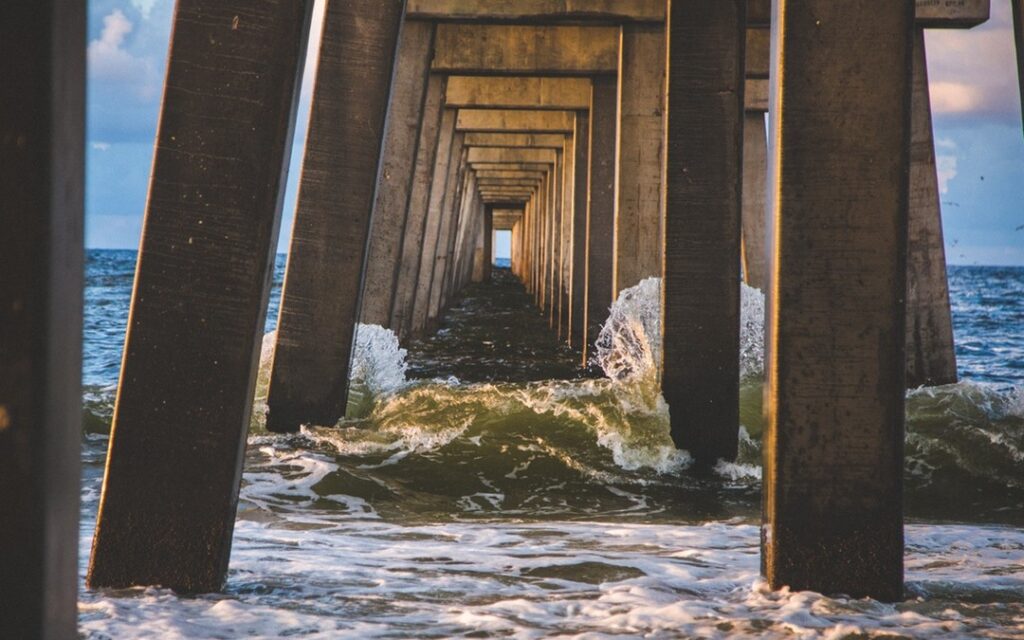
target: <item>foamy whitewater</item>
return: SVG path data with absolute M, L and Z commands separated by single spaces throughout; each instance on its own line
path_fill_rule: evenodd
M 1024 399 L 1021 327 L 999 336 L 1003 357 L 986 369 L 972 353 L 960 355 L 968 380 L 946 387 L 908 393 L 907 458 L 907 599 L 897 605 L 767 589 L 759 577 L 760 421 L 764 298 L 755 289 L 743 289 L 741 457 L 710 479 L 687 475 L 689 457 L 671 447 L 667 409 L 657 390 L 660 282 L 653 278 L 621 294 L 600 337 L 596 360 L 607 375 L 599 379 L 460 382 L 458 376 L 410 377 L 420 344 L 403 349 L 389 330 L 359 326 L 348 417 L 337 425 L 308 425 L 296 436 L 269 435 L 261 426 L 274 336 L 266 336 L 228 581 L 224 593 L 188 599 L 158 588 L 80 593 L 80 626 L 86 638 L 383 637 L 639 637 L 760 638 L 961 637 L 1024 638 Z M 92 537 L 134 255 L 90 254 L 87 319 L 86 418 L 80 555 L 83 573 Z M 961 343 L 987 345 L 967 286 L 961 290 L 953 270 L 953 294 Z M 1006 293 L 1008 310 L 1024 290 L 1024 271 L 988 288 Z M 475 335 L 457 311 L 441 335 Z M 495 352 L 494 338 L 481 334 L 475 347 L 482 357 Z M 480 304 L 487 292 L 470 292 L 465 305 Z M 998 380 L 985 380 L 973 370 L 997 370 Z

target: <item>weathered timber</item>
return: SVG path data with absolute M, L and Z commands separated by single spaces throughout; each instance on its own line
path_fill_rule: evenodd
M 312 3 L 280 0 L 254 0 L 243 7 L 218 0 L 178 0 L 145 221 L 90 568 L 87 583 L 94 588 L 157 585 L 187 593 L 218 591 L 225 580 L 271 279 Z
M 12 2 L 0 4 L 0 73 L 4 86 L 0 99 L 0 204 L 3 231 L 0 237 L 0 496 L 0 638 L 75 638 L 77 621 L 79 477 L 81 430 L 81 384 L 84 191 L 86 3 L 45 0 L 31 3 Z
M 913 5 L 880 0 L 841 4 L 830 0 L 777 0 L 776 88 L 774 92 L 770 166 L 771 255 L 765 395 L 763 569 L 770 586 L 895 601 L 901 599 L 903 558 L 902 504 L 907 223 L 913 24 Z
M 700 466 L 710 467 L 720 460 L 734 460 L 737 454 L 739 415 L 740 259 L 744 110 L 745 0 L 672 0 L 669 19 L 667 199 L 663 293 L 663 340 L 662 393 L 669 406 L 672 438 L 677 447 L 688 450 Z

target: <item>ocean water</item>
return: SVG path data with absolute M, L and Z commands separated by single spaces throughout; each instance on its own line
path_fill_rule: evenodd
M 666 409 L 652 381 L 658 346 L 656 302 L 660 284 L 652 279 L 624 293 L 602 335 L 595 368 L 581 369 L 575 352 L 559 345 L 526 294 L 501 270 L 494 285 L 470 287 L 435 335 L 402 346 L 381 327 L 360 327 L 349 417 L 338 425 L 312 425 L 296 436 L 267 435 L 260 421 L 272 335 L 267 335 L 229 575 L 223 594 L 187 598 L 156 588 L 80 593 L 80 628 L 86 638 L 383 637 L 511 637 L 1024 638 L 1024 269 L 953 267 L 950 275 L 961 382 L 955 386 L 908 391 L 906 601 L 895 604 L 767 589 L 759 577 L 761 318 L 764 299 L 754 290 L 744 290 L 742 449 L 738 463 L 719 466 L 717 478 L 689 476 L 687 455 L 671 448 Z M 88 560 L 134 268 L 134 252 L 91 251 L 87 257 L 81 566 Z M 281 256 L 266 330 L 274 328 L 284 264 Z

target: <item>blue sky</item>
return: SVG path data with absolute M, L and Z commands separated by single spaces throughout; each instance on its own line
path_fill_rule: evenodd
M 1009 1 L 993 0 L 991 22 L 971 30 L 929 31 L 927 37 L 930 79 L 948 261 L 953 264 L 1024 265 L 1024 148 L 1014 54 Z M 89 68 L 87 174 L 87 246 L 101 248 L 136 248 L 140 234 L 161 95 L 173 4 L 172 0 L 89 0 Z M 293 154 L 279 250 L 287 250 L 302 154 Z M 309 107 L 311 55 L 299 113 L 297 149 L 301 147 Z M 322 6 L 318 6 L 316 23 L 322 15 Z

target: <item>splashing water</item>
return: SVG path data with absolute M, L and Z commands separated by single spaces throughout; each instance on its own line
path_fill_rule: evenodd
M 661 278 L 647 278 L 634 287 L 623 290 L 610 309 L 609 317 L 602 329 L 596 342 L 596 361 L 609 378 L 620 381 L 630 381 L 653 378 L 661 360 Z M 748 380 L 763 376 L 765 299 L 759 290 L 741 282 L 740 360 L 741 379 Z

